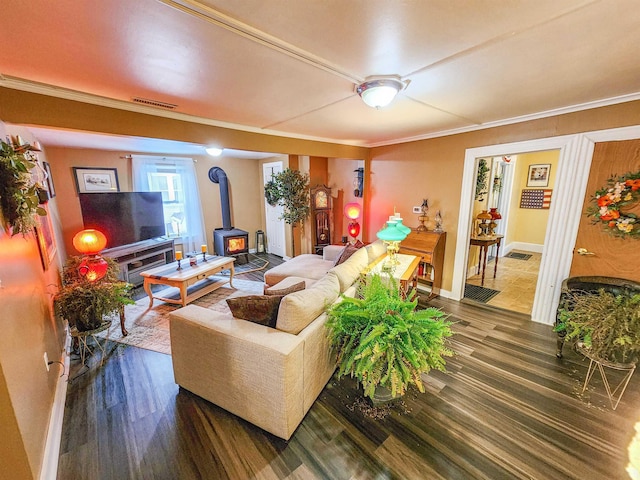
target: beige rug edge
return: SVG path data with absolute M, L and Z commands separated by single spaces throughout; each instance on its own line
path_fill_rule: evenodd
M 170 304 L 154 299 L 153 307 L 149 309 L 149 300 L 147 296 L 136 301 L 134 305 L 125 305 L 125 326 L 129 334 L 123 338 L 119 321 L 116 315 L 109 330 L 96 335 L 101 338 L 161 353 L 171 355 L 169 324 L 169 313 L 182 307 Z M 190 303 L 224 313 L 230 313 L 225 299 L 241 296 L 263 294 L 263 282 L 245 280 L 234 278 L 234 288 L 228 284 Z M 165 289 L 159 294 L 163 296 L 169 295 L 178 289 Z

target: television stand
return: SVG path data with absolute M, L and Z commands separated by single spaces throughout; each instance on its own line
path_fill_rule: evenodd
M 119 277 L 121 280 L 132 284 L 136 287 L 142 285 L 144 280 L 140 273 L 146 270 L 173 262 L 174 260 L 174 240 L 163 237 L 156 238 L 121 246 L 103 250 L 100 255 L 112 258 L 118 263 L 120 268 Z

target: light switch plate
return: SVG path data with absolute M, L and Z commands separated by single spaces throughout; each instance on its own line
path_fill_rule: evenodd
M 412 212 L 415 214 L 419 214 L 423 212 L 422 211 L 421 206 L 413 206 L 412 208 Z

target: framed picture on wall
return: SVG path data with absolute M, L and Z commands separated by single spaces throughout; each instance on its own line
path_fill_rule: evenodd
M 55 255 L 57 249 L 49 211 L 47 210 L 47 215 L 41 217 L 39 216 L 35 227 L 36 239 L 39 247 L 42 265 L 44 270 L 47 270 Z
M 55 189 L 49 163 L 45 161 L 43 161 L 43 168 L 46 174 L 46 178 L 47 186 L 49 193 L 49 197 L 52 198 L 56 196 Z
M 527 180 L 527 187 L 544 187 L 548 186 L 549 182 L 551 164 L 531 164 L 529 168 Z
M 120 192 L 119 188 L 118 177 L 116 168 L 95 168 L 73 167 L 74 174 L 78 193 L 116 192 Z

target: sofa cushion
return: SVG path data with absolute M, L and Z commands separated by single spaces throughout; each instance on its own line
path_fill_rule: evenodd
M 321 279 L 332 266 L 334 262 L 329 260 L 324 260 L 321 256 L 313 254 L 302 254 L 269 270 L 264 273 L 264 279 L 266 284 L 271 286 L 276 284 L 288 277 L 295 276 L 316 280 Z
M 335 274 L 330 272 L 308 289 L 303 290 L 286 295 L 281 301 L 277 319 L 276 329 L 296 335 L 306 327 L 320 315 L 324 312 L 325 308 L 333 302 L 338 297 L 340 290 L 340 284 Z
M 358 249 L 359 248 L 353 245 L 348 245 L 346 246 L 345 246 L 341 253 L 336 259 L 334 265 L 335 266 L 339 265 L 343 263 L 351 257 Z
M 298 291 L 306 289 L 306 283 L 304 279 L 300 279 L 300 277 L 290 277 L 286 279 L 271 287 L 266 287 L 265 285 L 264 292 L 265 295 L 282 295 L 282 296 Z
M 386 246 L 382 240 L 378 239 L 365 247 L 368 253 L 368 265 L 374 261 L 382 255 L 387 252 Z
M 236 318 L 247 320 L 256 323 L 274 328 L 277 322 L 279 306 L 283 297 L 282 295 L 252 295 L 240 297 L 232 298 L 226 300 L 233 316 Z
M 354 283 L 361 273 L 368 266 L 368 255 L 366 249 L 355 249 L 355 251 L 348 259 L 348 260 L 332 268 L 329 272 L 333 272 L 338 279 L 340 286 L 340 292 L 344 292 L 348 288 Z

